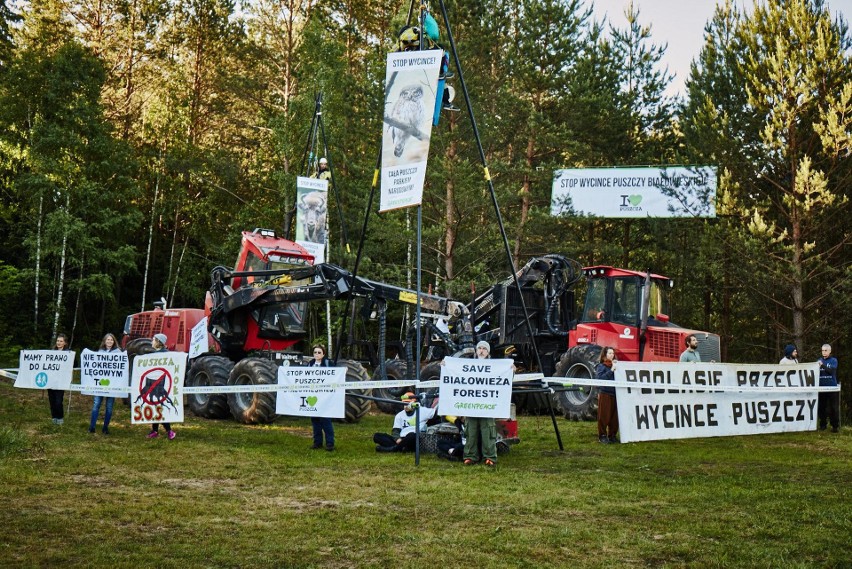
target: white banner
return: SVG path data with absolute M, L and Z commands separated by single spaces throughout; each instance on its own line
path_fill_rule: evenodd
M 297 203 L 296 242 L 307 250 L 314 258 L 314 264 L 325 262 L 325 255 L 328 236 L 328 181 L 324 179 L 297 177 Z
M 49 389 L 66 390 L 71 383 L 76 352 L 71 351 L 49 350 L 21 350 L 19 358 L 19 367 L 18 374 L 13 387 L 39 389 Z
M 209 340 L 207 326 L 208 318 L 205 316 L 192 328 L 188 358 L 192 359 L 209 351 Z
M 122 395 L 114 390 L 99 390 L 98 387 L 124 387 L 126 392 L 122 394 L 127 395 L 129 383 L 128 353 L 117 350 L 106 352 L 94 352 L 85 348 L 81 354 L 81 382 L 83 395 L 114 397 Z
M 509 359 L 475 359 L 446 357 L 441 368 L 441 374 L 439 386 L 439 414 L 472 417 L 509 418 L 511 413 L 512 377 L 513 360 Z
M 295 367 L 285 366 L 278 369 L 278 385 L 287 386 L 288 390 L 278 392 L 276 400 L 276 413 L 282 415 L 335 418 L 345 418 L 345 390 L 341 387 L 329 387 L 335 384 L 339 385 L 345 383 L 346 367 Z
M 616 384 L 621 383 L 637 387 L 616 387 L 621 442 L 630 442 L 666 439 L 742 435 L 815 430 L 817 415 L 817 392 L 819 372 L 817 363 L 787 365 L 687 363 L 683 364 L 627 362 L 618 362 L 615 372 Z M 737 386 L 752 391 L 736 391 Z M 687 388 L 681 392 L 672 387 Z M 766 391 L 754 391 L 756 387 Z
M 165 423 L 184 422 L 183 391 L 187 354 L 183 352 L 157 352 L 152 354 L 138 355 L 134 358 L 130 388 L 130 395 L 132 403 L 131 418 L 133 424 L 150 423 Z
M 716 168 L 708 166 L 683 166 L 677 167 L 615 168 L 592 168 L 555 170 L 552 189 L 551 216 L 580 215 L 613 218 L 678 217 L 716 217 L 715 200 L 717 184 Z
M 443 55 L 442 50 L 429 50 L 389 53 L 387 57 L 386 86 L 380 196 L 380 212 L 419 205 L 421 202 L 430 142 L 433 112 L 435 104 L 440 66 Z

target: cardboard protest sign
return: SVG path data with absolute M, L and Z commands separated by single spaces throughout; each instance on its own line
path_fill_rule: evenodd
M 441 370 L 439 389 L 439 414 L 474 417 L 508 418 L 511 413 L 512 380 L 513 374 L 512 368 L 513 362 L 509 359 L 471 359 L 446 357 Z
M 117 397 L 128 396 L 129 375 L 128 358 L 127 353 L 117 350 L 106 352 L 96 352 L 86 349 L 81 353 L 81 384 L 83 388 L 82 395 Z M 121 391 L 116 391 L 115 387 L 124 389 Z
M 72 380 L 75 352 L 71 351 L 51 350 L 21 350 L 19 358 L 19 370 L 14 386 L 20 388 L 64 390 L 68 388 Z
M 338 418 L 345 418 L 345 388 L 341 385 L 345 383 L 346 373 L 346 367 L 295 367 L 285 366 L 278 369 L 278 384 L 284 386 L 296 386 L 295 390 L 279 390 L 277 394 L 276 407 L 276 414 L 315 417 Z M 340 384 L 338 388 L 328 387 L 335 384 Z
M 188 358 L 192 359 L 200 355 L 209 351 L 209 341 L 207 328 L 208 318 L 204 317 L 192 328 Z
M 131 406 L 131 420 L 133 424 L 173 422 L 184 422 L 183 392 L 187 354 L 182 352 L 157 352 L 152 354 L 138 355 L 134 358 L 130 388 Z
M 679 364 L 661 363 L 619 362 L 615 372 L 616 382 L 626 382 L 636 387 L 616 387 L 621 441 L 628 442 L 667 439 L 757 434 L 812 430 L 816 429 L 817 409 L 818 364 L 781 365 L 692 363 Z

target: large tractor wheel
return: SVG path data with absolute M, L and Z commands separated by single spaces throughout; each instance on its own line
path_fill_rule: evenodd
M 346 390 L 347 394 L 345 398 L 345 417 L 342 422 L 349 423 L 357 423 L 369 411 L 371 400 L 352 396 L 353 395 L 371 395 L 371 390 Z M 346 367 L 346 382 L 355 382 L 368 381 L 369 377 L 366 371 L 359 362 L 350 360 L 339 360 L 337 365 L 340 367 Z
M 230 411 L 236 421 L 246 424 L 271 423 L 275 418 L 276 397 L 274 392 L 255 392 L 253 393 L 233 393 L 227 395 L 227 400 Z M 231 371 L 228 381 L 228 385 L 254 385 L 277 384 L 278 367 L 275 362 L 265 359 L 250 357 L 238 362 Z
M 399 380 L 406 378 L 407 364 L 404 360 L 395 359 L 385 361 L 385 369 L 388 380 Z M 414 385 L 407 386 L 380 388 L 374 388 L 373 391 L 374 396 L 392 400 L 399 401 L 404 394 L 410 391 L 414 391 Z M 382 412 L 393 415 L 399 412 L 403 408 L 399 405 L 381 401 L 375 401 L 376 405 Z M 384 379 L 378 376 L 378 367 L 374 375 L 372 380 L 377 381 Z
M 211 386 L 224 386 L 228 384 L 229 377 L 234 365 L 229 359 L 219 356 L 205 356 L 195 360 L 189 371 L 186 383 L 188 387 Z M 197 416 L 209 419 L 223 419 L 231 416 L 226 394 L 206 393 L 188 394 L 188 404 L 192 412 Z
M 437 361 L 428 364 L 421 369 L 420 376 L 420 381 L 435 381 L 440 380 L 441 371 L 442 369 L 441 362 Z M 424 406 L 437 408 L 439 389 L 437 386 L 426 390 L 422 403 Z M 456 357 L 465 357 L 462 355 L 460 356 L 453 356 Z
M 555 375 L 559 377 L 573 377 L 587 379 L 595 378 L 595 369 L 602 347 L 593 343 L 570 348 L 562 357 L 556 367 Z M 566 418 L 574 421 L 595 419 L 597 412 L 597 388 L 586 386 L 575 386 L 575 390 L 561 391 L 556 393 L 556 401 L 561 412 Z

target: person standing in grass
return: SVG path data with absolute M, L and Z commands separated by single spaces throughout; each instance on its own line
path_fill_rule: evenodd
M 619 442 L 616 437 L 619 426 L 615 387 L 609 386 L 598 386 L 598 415 L 597 419 L 599 442 L 605 444 Z M 602 350 L 596 369 L 596 378 L 602 380 L 615 381 L 614 373 L 617 361 L 613 347 L 606 347 Z
M 64 390 L 54 389 L 47 389 L 49 403 L 53 424 L 60 426 L 64 424 Z M 69 349 L 67 336 L 62 332 L 56 336 L 54 350 L 67 351 Z
M 497 455 L 496 445 L 497 439 L 496 423 L 494 417 L 466 417 L 466 438 L 464 450 L 464 465 L 472 465 L 484 458 L 484 464 L 489 467 L 496 467 Z M 477 359 L 488 359 L 490 355 L 490 344 L 485 341 L 481 341 L 476 344 L 475 355 Z
M 164 352 L 168 351 L 166 347 L 167 337 L 164 333 L 158 333 L 153 336 L 152 341 L 152 347 L 155 352 Z M 172 429 L 170 423 L 163 423 L 163 426 L 167 433 L 168 439 L 172 440 L 176 437 L 176 433 Z M 159 423 L 153 423 L 151 431 L 146 437 L 150 439 L 158 438 Z
M 330 451 L 335 451 L 335 440 L 333 424 L 331 418 L 321 417 L 311 417 L 311 421 L 313 430 L 313 444 L 312 449 L 316 450 L 323 448 L 323 435 L 325 435 L 325 450 Z M 308 367 L 332 367 L 332 362 L 327 356 L 327 350 L 324 345 L 319 343 L 314 345 L 312 349 L 313 355 L 313 359 L 308 363 Z
M 95 395 L 93 401 L 93 405 L 88 432 L 93 434 L 94 433 L 101 406 L 105 401 L 105 410 L 102 431 L 104 435 L 108 435 L 108 429 L 114 406 L 115 398 L 108 396 L 101 396 Z M 100 353 L 120 352 L 115 336 L 108 332 L 103 338 L 98 351 Z
M 840 392 L 819 392 L 818 397 L 818 417 L 820 430 L 825 430 L 827 426 L 827 418 L 830 421 L 833 433 L 839 432 L 839 416 L 840 396 Z M 835 357 L 831 356 L 832 349 L 829 344 L 824 344 L 821 349 L 822 355 L 818 361 L 820 368 L 820 376 L 819 383 L 820 387 L 834 387 L 838 386 L 837 377 L 838 362 Z

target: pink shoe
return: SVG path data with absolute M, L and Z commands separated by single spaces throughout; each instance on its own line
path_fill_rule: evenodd
M 174 430 L 169 430 L 171 431 L 168 431 L 168 438 L 169 440 L 173 440 L 176 436 L 176 432 L 172 431 Z
M 158 437 L 159 435 L 157 431 L 151 431 L 147 436 L 148 439 L 153 439 Z

